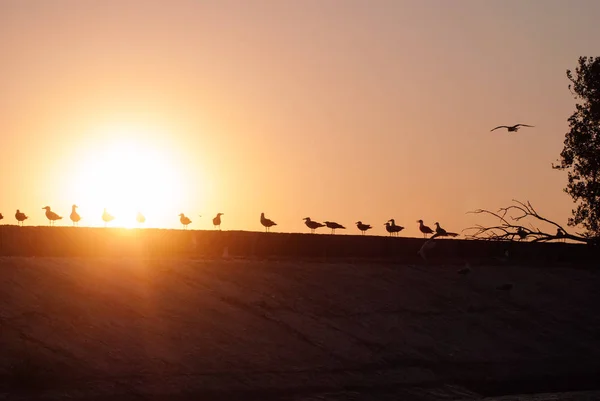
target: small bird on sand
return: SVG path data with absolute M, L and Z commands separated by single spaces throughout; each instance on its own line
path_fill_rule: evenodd
M 49 225 L 54 225 L 55 221 L 62 219 L 62 216 L 59 216 L 57 213 L 53 212 L 49 206 L 46 206 L 42 208 L 42 210 L 46 210 L 45 215 L 49 221 Z
M 268 232 L 269 232 L 271 227 L 277 225 L 275 222 L 267 218 L 266 218 L 264 213 L 261 213 L 260 220 L 261 224 L 265 227 L 265 231 Z
M 17 224 L 22 226 L 24 221 L 29 218 L 28 217 L 28 216 L 21 212 L 17 208 L 16 212 L 15 217 L 18 222 L 19 223 Z
M 187 229 L 187 226 L 192 222 L 189 218 L 184 215 L 184 213 L 180 213 L 179 215 L 180 219 L 180 223 L 182 224 L 183 229 Z
M 334 222 L 324 221 L 325 225 L 332 230 L 331 233 L 331 234 L 335 234 L 335 230 L 338 229 L 346 229 L 344 226 L 338 223 Z
M 214 228 L 218 228 L 220 231 L 221 219 L 220 215 L 225 215 L 222 213 L 218 213 L 214 219 L 213 217 L 213 224 Z
M 316 229 L 326 226 L 324 224 L 314 221 L 312 221 L 310 217 L 306 217 L 302 220 L 304 220 L 307 227 L 311 229 L 311 233 L 313 233 L 314 234 Z
M 384 224 L 386 226 L 386 230 L 390 235 L 391 236 L 398 236 L 398 233 L 404 229 L 404 227 L 402 226 L 397 226 L 394 219 L 390 219 L 389 221 Z
M 455 237 L 459 235 L 458 233 L 450 232 L 448 232 L 440 226 L 438 222 L 435 222 L 436 229 L 436 233 L 431 238 L 445 236 Z
M 507 283 L 500 285 L 495 289 L 502 291 L 509 291 L 513 288 L 513 284 L 511 283 Z
M 522 127 L 535 127 L 530 125 L 524 124 L 515 124 L 517 125 L 510 126 L 506 126 L 504 125 L 498 126 L 492 129 L 490 132 L 500 128 L 505 128 L 509 131 L 507 132 L 515 132 L 519 130 L 521 126 Z
M 106 227 L 108 223 L 112 221 L 115 217 L 111 215 L 107 212 L 106 208 L 104 208 L 102 216 L 102 220 L 104 221 L 105 227 Z
M 74 226 L 78 226 L 79 221 L 81 220 L 81 216 L 78 214 L 76 210 L 79 207 L 76 205 L 72 205 L 72 210 L 70 216 L 69 216 L 71 221 L 72 221 Z
M 428 234 L 433 234 L 434 232 L 430 227 L 426 226 L 423 224 L 423 220 L 420 219 L 416 221 L 419 223 L 419 230 L 424 234 L 424 238 L 426 238 Z
M 139 225 L 144 224 L 146 220 L 145 216 L 140 212 L 138 211 L 136 216 L 136 220 L 138 224 Z
M 365 224 L 360 221 L 358 221 L 354 224 L 356 224 L 358 229 L 361 231 L 361 235 L 364 235 L 366 231 L 372 228 L 372 226 L 368 224 Z

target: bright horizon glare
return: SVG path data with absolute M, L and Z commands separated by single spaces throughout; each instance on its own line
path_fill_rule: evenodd
M 221 211 L 224 230 L 264 230 L 259 221 L 261 211 L 278 223 L 272 232 L 309 232 L 302 218 L 336 221 L 348 227 L 337 234 L 360 234 L 353 223 L 360 220 L 375 227 L 368 234 L 387 235 L 383 223 L 392 218 L 406 228 L 400 235 L 421 237 L 416 219 L 457 232 L 484 219 L 465 213 L 480 208 L 496 210 L 515 199 L 531 201 L 540 213 L 565 225 L 574 204 L 564 192 L 567 174 L 550 168 L 559 156 L 568 127 L 567 120 L 576 107 L 564 71 L 576 68 L 578 56 L 598 55 L 600 2 L 589 0 L 530 0 L 480 1 L 476 0 L 276 1 L 94 1 L 26 2 L 10 0 L 0 2 L 0 53 L 4 58 L 0 82 L 0 168 L 5 172 L 0 197 L 1 224 L 17 224 L 13 214 L 18 208 L 29 216 L 26 225 L 48 225 L 42 207 L 47 205 L 64 218 L 57 225 L 70 225 L 71 204 L 79 205 L 80 226 L 100 226 L 103 207 L 117 218 L 110 226 L 135 227 L 138 210 L 148 218 L 144 227 L 180 228 L 178 213 L 191 217 L 190 229 L 213 229 L 211 219 Z M 519 123 L 535 125 L 510 134 L 503 130 L 489 132 L 493 127 Z

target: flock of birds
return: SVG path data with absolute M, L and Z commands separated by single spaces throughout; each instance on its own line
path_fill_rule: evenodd
M 454 237 L 458 236 L 459 233 L 449 232 L 442 228 L 438 222 L 434 222 L 435 230 L 423 224 L 423 220 L 418 219 L 419 229 L 426 239 L 429 234 L 432 234 L 432 238 L 445 236 Z M 315 233 L 317 229 L 324 227 L 331 229 L 331 234 L 335 234 L 336 230 L 341 229 L 346 229 L 346 227 L 336 222 L 330 221 L 319 222 L 313 220 L 309 217 L 304 217 L 304 224 L 309 228 L 311 233 Z M 384 225 L 390 236 L 397 236 L 405 227 L 397 225 L 394 219 L 390 219 Z M 41 209 L 45 211 L 45 215 L 48 220 L 50 226 L 54 226 L 56 222 L 64 218 L 53 211 L 50 206 L 46 206 Z M 73 204 L 69 217 L 74 226 L 78 226 L 82 218 L 77 211 L 78 206 Z M 271 227 L 278 225 L 273 220 L 266 218 L 264 213 L 260 214 L 260 223 L 264 227 L 266 232 L 270 232 Z M 15 218 L 19 226 L 23 226 L 25 221 L 29 218 L 26 214 L 17 209 L 15 214 Z M 366 224 L 358 220 L 355 224 L 362 235 L 374 227 L 370 224 Z M 184 230 L 193 221 L 183 213 L 179 213 L 179 220 Z M 221 217 L 225 214 L 220 212 L 212 219 L 213 227 L 220 230 L 222 221 Z M 106 226 L 116 218 L 104 209 L 101 217 Z M 145 223 L 146 219 L 142 212 L 137 212 L 136 220 L 140 225 Z M 5 217 L 0 212 L 0 221 Z

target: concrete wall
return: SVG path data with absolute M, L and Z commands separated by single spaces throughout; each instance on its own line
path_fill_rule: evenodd
M 426 240 L 415 238 L 396 238 L 376 236 L 282 233 L 249 232 L 241 231 L 211 231 L 146 229 L 47 227 L 32 227 L 0 226 L 0 256 L 58 256 L 62 257 L 103 256 L 186 257 L 220 258 L 224 256 L 249 258 L 308 259 L 330 260 L 341 259 L 356 261 L 362 260 L 407 263 L 424 263 L 417 253 Z M 441 239 L 429 253 L 429 263 L 507 263 L 505 251 L 509 251 L 509 262 L 545 265 L 551 264 L 594 265 L 600 260 L 598 248 L 577 244 L 555 243 L 498 242 L 451 239 Z

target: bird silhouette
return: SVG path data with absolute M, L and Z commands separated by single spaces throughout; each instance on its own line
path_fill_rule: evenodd
M 345 229 L 347 228 L 338 223 L 334 222 L 324 221 L 325 225 L 332 230 L 331 233 L 331 234 L 335 234 L 335 230 L 338 229 Z
M 269 232 L 271 227 L 277 225 L 275 222 L 267 218 L 266 218 L 264 213 L 261 213 L 260 220 L 261 224 L 265 227 L 265 232 Z
M 105 228 L 106 227 L 108 223 L 112 221 L 115 217 L 111 215 L 107 212 L 106 208 L 104 208 L 102 216 L 102 220 L 104 221 Z
M 528 237 L 528 232 L 521 227 L 520 226 L 517 230 L 516 235 L 519 236 L 519 241 L 526 239 L 527 235 Z
M 440 226 L 438 222 L 435 222 L 436 230 L 435 234 L 432 236 L 432 240 L 434 238 L 445 236 L 455 237 L 458 236 L 458 233 L 450 232 L 448 232 Z
M 424 234 L 424 238 L 426 238 L 428 234 L 432 234 L 434 233 L 432 229 L 430 227 L 426 226 L 423 224 L 423 220 L 420 219 L 416 221 L 419 223 L 419 230 Z
M 222 213 L 218 213 L 215 218 L 212 219 L 214 228 L 216 228 L 218 227 L 220 231 L 221 219 L 220 215 L 225 215 Z
M 364 235 L 366 231 L 372 228 L 372 226 L 371 225 L 362 223 L 362 221 L 358 221 L 355 223 L 357 226 L 357 228 L 361 231 L 361 235 Z
M 0 214 L 0 219 L 1 221 L 4 217 L 1 212 Z
M 23 226 L 23 222 L 29 217 L 24 213 L 20 212 L 21 211 L 17 209 L 15 215 L 16 220 L 18 221 L 18 225 L 19 225 Z
M 311 229 L 311 233 L 313 233 L 314 234 L 316 229 L 326 226 L 324 224 L 314 221 L 312 221 L 310 217 L 306 217 L 302 220 L 304 220 L 307 227 Z
M 404 229 L 404 227 L 402 226 L 397 226 L 394 219 L 390 219 L 389 221 L 384 224 L 386 226 L 386 230 L 390 235 L 391 236 L 398 236 L 398 233 Z
M 183 229 L 187 229 L 187 227 L 192 221 L 182 213 L 179 214 L 180 219 L 180 223 L 182 224 Z
M 140 212 L 138 211 L 136 216 L 136 220 L 138 224 L 139 225 L 144 224 L 146 220 L 145 216 Z
M 71 221 L 72 221 L 74 226 L 78 226 L 80 219 L 81 221 L 81 216 L 78 214 L 76 210 L 79 207 L 76 205 L 72 205 L 72 210 L 70 216 L 69 216 Z
M 57 220 L 61 220 L 63 216 L 59 216 L 57 213 L 53 212 L 49 206 L 46 206 L 42 208 L 42 210 L 46 210 L 45 215 L 49 222 L 49 225 L 54 225 Z
M 507 132 L 515 132 L 519 130 L 521 126 L 522 127 L 534 127 L 534 126 L 523 124 L 515 124 L 517 125 L 509 126 L 502 125 L 494 128 L 489 132 L 491 132 L 497 129 L 501 128 L 505 128 L 509 131 Z
M 557 231 L 556 236 L 561 242 L 565 242 L 565 238 L 566 234 L 561 228 L 558 228 Z

